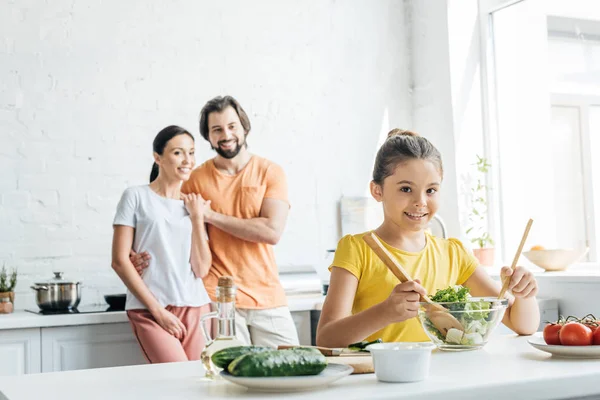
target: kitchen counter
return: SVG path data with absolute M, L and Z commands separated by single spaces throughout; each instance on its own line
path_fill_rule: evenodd
M 0 315 L 0 330 L 9 329 L 38 328 L 62 326 L 90 325 L 97 324 L 115 323 L 128 321 L 125 311 L 104 312 L 96 313 L 66 314 L 54 315 L 41 315 L 21 310 L 17 310 L 10 314 L 4 314 Z
M 506 336 L 494 336 L 484 349 L 470 352 L 433 352 L 429 378 L 423 382 L 396 384 L 378 382 L 373 374 L 349 376 L 335 382 L 330 386 L 322 389 L 284 395 L 290 399 L 320 399 L 324 398 L 365 399 L 461 399 L 545 399 L 576 398 L 600 393 L 600 387 L 596 384 L 600 378 L 600 360 L 578 360 L 557 358 L 533 348 L 527 342 L 528 337 Z M 250 391 L 223 380 L 213 382 L 203 379 L 204 371 L 200 362 L 189 362 L 155 365 L 149 365 L 37 374 L 14 377 L 0 378 L 0 399 L 20 400 L 40 398 L 49 399 L 121 399 L 142 398 L 146 400 L 157 399 L 188 399 L 209 398 L 213 400 L 237 398 L 282 398 L 282 393 L 269 394 Z
M 37 328 L 63 326 L 69 326 L 86 325 L 128 322 L 128 319 L 124 311 L 120 311 L 93 313 L 67 314 L 57 315 L 41 315 L 21 310 L 17 310 L 10 314 L 0 314 L 0 330 L 9 329 Z M 307 311 L 321 308 L 324 296 L 317 294 L 307 294 L 288 295 L 288 304 L 291 312 L 302 311 Z
M 540 283 L 550 281 L 569 283 L 588 283 L 595 284 L 600 283 L 600 265 L 593 263 L 586 263 L 582 264 L 577 264 L 570 267 L 564 271 L 548 272 L 541 268 L 530 266 L 529 269 Z M 501 269 L 501 267 L 493 266 L 491 267 L 484 267 L 490 276 L 494 278 L 499 278 Z

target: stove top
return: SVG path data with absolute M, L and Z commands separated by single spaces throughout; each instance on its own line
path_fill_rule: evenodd
M 50 310 L 30 309 L 26 309 L 25 311 L 36 314 L 41 315 L 51 315 L 74 314 L 95 313 L 125 311 L 122 309 L 118 309 L 110 307 L 107 305 L 89 305 L 85 306 L 79 306 L 78 308 L 59 310 Z

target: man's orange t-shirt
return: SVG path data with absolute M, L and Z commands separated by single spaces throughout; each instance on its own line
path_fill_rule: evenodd
M 212 254 L 212 266 L 204 280 L 205 287 L 212 300 L 216 300 L 215 292 L 219 276 L 233 276 L 235 283 L 238 287 L 236 298 L 236 307 L 246 309 L 262 309 L 273 308 L 287 305 L 285 293 L 279 280 L 278 271 L 272 246 L 268 244 L 250 242 L 236 237 L 208 223 L 207 228 Z M 286 177 L 282 168 L 269 160 L 253 155 L 245 167 L 237 175 L 227 175 L 216 168 L 212 159 L 205 162 L 193 171 L 188 181 L 184 183 L 181 189 L 183 193 L 198 193 L 206 200 L 210 200 L 212 209 L 221 214 L 246 219 L 259 217 L 264 197 L 285 201 L 289 203 Z

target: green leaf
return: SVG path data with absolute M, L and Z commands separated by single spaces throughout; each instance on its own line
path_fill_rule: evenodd
M 437 302 L 465 302 L 470 297 L 469 292 L 469 288 L 458 285 L 456 286 L 451 286 L 445 289 L 438 290 L 431 298 L 432 301 Z

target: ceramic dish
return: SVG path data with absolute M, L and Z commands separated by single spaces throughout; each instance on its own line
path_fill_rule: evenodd
M 353 369 L 351 366 L 332 363 L 329 363 L 325 369 L 317 375 L 303 376 L 277 377 L 237 377 L 230 374 L 225 370 L 220 372 L 221 377 L 228 381 L 255 391 L 270 392 L 284 392 L 305 391 L 317 389 L 327 385 L 352 373 Z
M 432 342 L 401 342 L 393 343 L 378 343 L 367 346 L 367 350 L 372 354 L 375 373 L 378 380 L 385 382 L 414 382 L 426 379 L 429 373 L 431 353 L 435 346 Z
M 573 249 L 552 249 L 532 250 L 523 252 L 523 255 L 531 262 L 535 265 L 547 271 L 564 271 L 571 265 L 585 256 L 589 250 L 589 248 L 575 250 Z
M 591 359 L 596 358 L 600 358 L 600 345 L 580 346 L 549 345 L 545 343 L 542 333 L 538 332 L 532 336 L 528 341 L 530 345 L 537 349 L 551 354 L 558 357 L 569 358 L 587 358 Z

